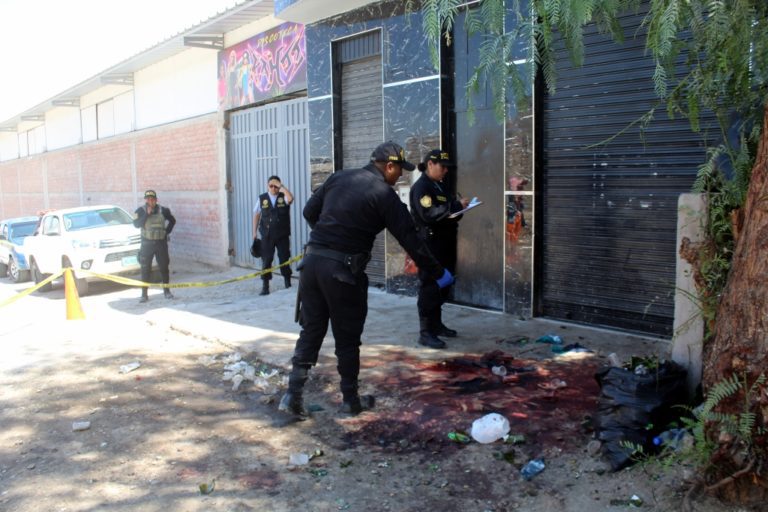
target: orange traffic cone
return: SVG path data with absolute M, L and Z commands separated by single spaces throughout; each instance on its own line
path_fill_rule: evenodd
M 64 272 L 65 295 L 66 307 L 66 320 L 79 320 L 86 319 L 80 303 L 79 297 L 71 269 L 67 268 Z

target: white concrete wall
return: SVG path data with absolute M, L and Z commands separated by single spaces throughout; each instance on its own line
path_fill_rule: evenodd
M 19 158 L 18 136 L 17 132 L 0 132 L 0 161 L 4 161 Z
M 178 55 L 141 70 L 134 75 L 134 89 L 136 112 L 136 129 L 142 129 L 217 111 L 217 52 L 206 49 L 192 48 Z
M 80 109 L 75 107 L 60 107 L 53 109 L 46 113 L 46 127 L 47 147 L 49 151 L 58 149 L 80 143 L 82 140 L 80 129 Z
M 135 124 L 134 94 L 132 90 L 114 97 L 114 129 L 115 135 L 129 132 L 134 130 Z

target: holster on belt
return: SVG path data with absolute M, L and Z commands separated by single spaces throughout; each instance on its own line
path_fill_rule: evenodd
M 370 253 L 366 253 L 349 254 L 324 247 L 308 246 L 305 254 L 311 254 L 335 260 L 340 262 L 347 266 L 352 274 L 356 276 L 360 275 L 365 271 L 367 264 L 371 258 Z

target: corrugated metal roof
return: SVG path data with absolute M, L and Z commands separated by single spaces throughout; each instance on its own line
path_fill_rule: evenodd
M 0 131 L 13 129 L 27 117 L 43 115 L 49 110 L 55 107 L 54 102 L 66 102 L 80 97 L 104 86 L 103 77 L 129 75 L 149 66 L 176 55 L 190 48 L 184 44 L 184 38 L 190 36 L 214 35 L 221 36 L 254 21 L 274 14 L 274 0 L 245 0 L 222 12 L 216 14 L 194 26 L 180 32 L 70 88 L 15 116 L 0 123 Z

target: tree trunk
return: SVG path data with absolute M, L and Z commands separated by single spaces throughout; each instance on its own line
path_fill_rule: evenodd
M 764 125 L 746 200 L 742 209 L 743 225 L 736 241 L 731 270 L 718 307 L 713 341 L 705 348 L 703 383 L 705 391 L 735 373 L 750 386 L 764 371 L 768 377 L 768 103 L 764 115 Z M 744 469 L 753 461 L 752 469 L 717 489 L 723 498 L 742 503 L 768 500 L 768 437 L 763 433 L 758 433 L 757 427 L 768 427 L 768 386 L 764 385 L 749 397 L 749 411 L 756 414 L 756 427 L 752 433 L 753 447 L 745 457 L 744 445 L 738 446 L 726 436 L 719 436 L 719 432 L 711 432 L 714 439 L 719 439 L 719 449 L 712 460 L 719 474 L 713 475 L 710 484 Z M 743 388 L 739 394 L 722 401 L 716 410 L 736 414 L 745 412 L 745 396 Z

